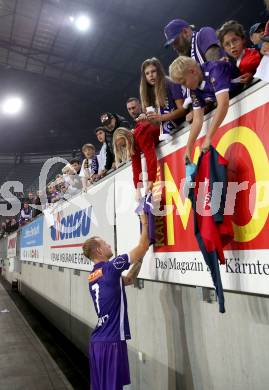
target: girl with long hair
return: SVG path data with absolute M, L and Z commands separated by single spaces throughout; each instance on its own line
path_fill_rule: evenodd
M 187 110 L 184 104 L 184 100 L 187 96 L 187 92 L 185 88 L 174 82 L 167 76 L 161 63 L 157 58 L 153 57 L 144 61 L 142 64 L 141 69 L 140 94 L 143 112 L 145 113 L 148 120 L 160 124 L 160 140 L 170 139 L 170 132 L 177 128 L 183 121 L 187 113 Z

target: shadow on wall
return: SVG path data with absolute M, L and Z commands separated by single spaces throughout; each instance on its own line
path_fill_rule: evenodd
M 186 331 L 185 320 L 182 298 L 182 289 L 180 286 L 165 285 L 164 284 L 160 294 L 160 299 L 164 313 L 167 340 L 168 360 L 168 380 L 167 389 L 172 390 L 194 390 L 193 376 L 189 356 Z
M 247 301 L 250 312 L 251 318 L 256 324 L 269 325 L 269 306 L 268 297 L 263 298 L 259 296 L 247 296 Z
M 26 285 L 27 284 L 22 283 L 21 288 L 21 292 L 53 325 L 57 328 L 87 356 L 88 356 L 88 347 L 89 339 L 92 329 L 87 325 L 76 318 L 71 316 L 67 311 L 63 310 L 58 306 L 51 302 L 41 295 Z
M 191 289 L 177 285 L 164 285 L 160 293 L 160 299 L 164 314 L 166 330 L 166 337 L 168 356 L 168 377 L 167 390 L 207 390 L 212 389 L 212 384 L 209 383 L 210 379 L 208 363 L 204 341 L 200 308 L 200 304 L 194 293 L 194 289 Z M 188 306 L 193 308 L 188 310 Z M 194 318 L 192 313 L 196 313 Z M 206 378 L 206 388 L 204 382 Z

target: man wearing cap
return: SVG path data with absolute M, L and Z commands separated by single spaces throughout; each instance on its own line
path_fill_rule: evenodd
M 101 114 L 100 118 L 102 125 L 106 127 L 106 131 L 105 140 L 107 147 L 113 156 L 113 163 L 114 161 L 113 140 L 113 135 L 115 130 L 119 127 L 123 127 L 129 129 L 131 128 L 129 122 L 123 117 L 117 114 L 107 112 L 102 114 Z M 111 169 L 107 166 L 105 166 L 105 171 Z
M 215 30 L 210 27 L 204 27 L 197 31 L 193 29 L 189 23 L 181 19 L 174 19 L 167 24 L 164 29 L 164 33 L 166 38 L 166 47 L 171 45 L 178 55 L 184 55 L 192 58 L 202 65 L 204 62 L 211 61 L 216 61 L 226 56 L 220 45 Z
M 261 38 L 264 36 L 265 24 L 265 23 L 256 23 L 250 28 L 249 32 L 249 36 L 251 41 L 256 49 L 260 50 L 262 46 L 262 42 Z
M 106 112 L 107 113 L 103 113 L 100 118 L 102 125 L 106 127 L 110 132 L 113 132 L 116 128 L 121 127 L 130 128 L 130 124 L 129 123 L 124 117 L 114 113 Z

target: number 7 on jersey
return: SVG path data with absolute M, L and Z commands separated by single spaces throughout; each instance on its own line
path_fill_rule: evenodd
M 95 292 L 95 299 L 97 310 L 98 316 L 100 313 L 99 298 L 99 294 L 100 288 L 98 283 L 94 283 L 96 284 L 92 285 L 92 290 L 96 291 Z

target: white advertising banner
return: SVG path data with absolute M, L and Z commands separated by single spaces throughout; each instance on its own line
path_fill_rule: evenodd
M 151 247 L 145 258 L 139 277 L 146 279 L 181 284 L 209 287 L 213 287 L 211 276 L 207 266 L 200 252 L 168 253 L 154 253 Z M 225 264 L 220 266 L 223 288 L 227 290 L 247 292 L 252 293 L 269 295 L 268 276 L 269 278 L 269 250 L 256 251 L 253 250 L 249 251 L 224 251 L 225 259 Z
M 12 258 L 16 257 L 17 238 L 17 233 L 12 233 L 14 234 L 10 234 L 7 239 L 7 258 Z
M 20 240 L 20 260 L 37 262 L 38 263 L 43 263 L 44 255 L 43 227 L 43 216 L 37 217 L 37 219 L 23 227 L 22 227 L 21 231 Z
M 135 198 L 135 192 L 132 179 L 132 168 L 130 164 L 126 169 L 124 169 L 115 175 L 115 203 L 116 223 L 117 245 L 117 254 L 123 254 L 131 250 L 138 242 L 140 235 L 140 228 L 139 221 L 138 217 L 135 212 L 136 205 Z
M 44 263 L 52 265 L 88 271 L 92 269 L 92 262 L 88 259 L 84 257 L 82 250 L 83 243 L 91 236 L 100 236 L 114 248 L 114 177 L 92 187 L 89 191 L 73 198 L 62 204 L 58 204 L 51 212 L 50 216 L 45 212 L 44 235 L 44 242 L 45 246 Z
M 269 84 L 260 84 L 233 101 L 223 124 L 214 137 L 213 145 L 228 162 L 228 182 L 244 185 L 244 190 L 240 190 L 236 195 L 233 212 L 234 240 L 224 249 L 225 264 L 220 266 L 223 288 L 229 290 L 269 295 L 269 199 L 268 193 L 269 173 L 269 139 L 268 135 L 269 95 Z M 168 212 L 156 219 L 156 245 L 147 252 L 139 277 L 145 279 L 189 285 L 212 287 L 213 283 L 195 237 L 193 215 L 190 201 L 186 199 L 182 190 L 181 181 L 185 179 L 184 155 L 188 134 L 179 132 L 172 141 L 160 147 L 158 151 L 158 171 L 154 191 L 162 194 L 162 204 Z M 126 252 L 137 245 L 139 237 L 139 222 L 134 212 L 135 206 L 131 166 L 115 175 L 115 196 L 117 241 L 118 253 Z M 208 124 L 207 120 L 196 144 L 193 159 L 197 161 Z

